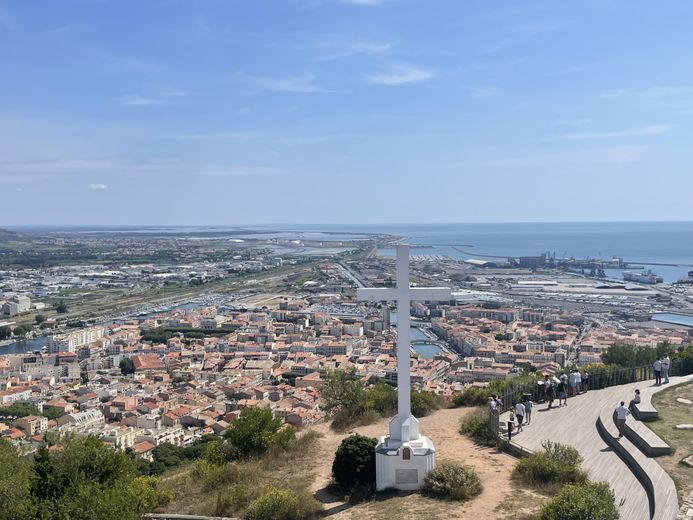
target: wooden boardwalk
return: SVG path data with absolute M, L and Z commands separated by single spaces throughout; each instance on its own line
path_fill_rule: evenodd
M 655 387 L 653 380 L 622 385 L 588 392 L 568 399 L 568 404 L 561 407 L 554 406 L 549 410 L 546 403 L 535 404 L 530 425 L 525 425 L 523 432 L 512 434 L 512 442 L 527 450 L 540 451 L 544 440 L 550 440 L 575 447 L 584 459 L 583 466 L 592 481 L 607 481 L 614 491 L 621 518 L 629 520 L 651 520 L 651 500 L 643 484 L 623 459 L 612 447 L 614 440 L 607 437 L 608 443 L 602 437 L 596 426 L 600 415 L 609 417 L 620 401 L 630 402 L 636 388 L 640 388 L 643 402 L 649 402 L 654 393 L 684 382 L 693 380 L 693 376 L 671 377 L 669 384 Z M 670 499 L 672 488 L 675 501 L 676 494 L 671 480 L 655 461 L 644 456 L 630 441 L 622 443 L 625 450 L 633 453 L 637 460 L 647 466 L 646 471 L 656 474 L 653 483 L 662 496 Z M 614 425 L 603 420 L 607 431 L 613 433 Z M 509 411 L 501 415 L 501 426 L 508 420 Z M 656 519 L 669 520 L 668 510 L 666 515 L 656 515 Z M 629 415 L 628 422 L 632 423 L 636 420 Z

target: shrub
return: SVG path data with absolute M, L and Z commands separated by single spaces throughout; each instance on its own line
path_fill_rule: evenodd
M 289 491 L 275 488 L 270 488 L 262 495 L 250 503 L 244 516 L 245 520 L 297 520 L 300 518 L 299 513 L 299 499 L 297 495 Z
M 243 517 L 246 520 L 303 520 L 317 517 L 318 513 L 322 510 L 322 506 L 311 496 L 306 493 L 298 494 L 289 490 L 274 488 L 268 488 L 264 493 L 249 504 Z
M 464 406 L 480 406 L 487 405 L 491 394 L 491 390 L 487 388 L 478 388 L 474 387 L 466 389 L 464 392 L 454 395 L 453 400 L 453 405 L 457 407 Z
M 479 444 L 487 446 L 495 446 L 498 440 L 496 435 L 493 431 L 489 424 L 489 419 L 488 412 L 484 409 L 478 409 L 463 418 L 461 424 L 460 433 L 469 437 Z
M 230 476 L 228 466 L 215 464 L 203 458 L 204 459 L 199 459 L 193 464 L 190 475 L 197 481 L 199 481 L 204 489 L 214 489 L 224 484 L 228 481 Z
M 428 392 L 416 390 L 412 390 L 411 395 L 411 408 L 412 414 L 418 417 L 423 417 L 438 409 L 442 406 L 442 398 L 435 394 Z
M 547 441 L 542 444 L 544 448 L 544 452 L 532 454 L 521 459 L 515 469 L 516 477 L 525 482 L 532 485 L 562 484 L 571 483 L 581 484 L 587 482 L 587 474 L 579 468 L 582 460 L 577 450 L 571 447 Z
M 615 503 L 614 495 L 606 482 L 590 483 L 575 485 L 571 484 L 563 487 L 560 492 L 545 504 L 539 513 L 538 520 L 552 520 L 556 519 L 567 520 L 618 520 L 619 516 Z
M 231 424 L 225 435 L 240 456 L 244 457 L 262 454 L 275 445 L 285 445 L 295 438 L 295 430 L 291 427 L 282 428 L 282 419 L 269 408 L 247 408 L 242 410 L 238 419 Z
M 451 463 L 443 463 L 432 470 L 426 477 L 424 481 L 424 492 L 436 497 L 464 501 L 480 494 L 483 489 L 480 479 L 472 467 L 459 465 Z
M 363 486 L 370 487 L 374 485 L 376 473 L 375 469 L 375 448 L 377 444 L 376 439 L 356 434 L 348 437 L 343 440 L 336 452 L 332 467 L 332 475 L 335 481 L 343 491 L 349 492 L 358 487 Z

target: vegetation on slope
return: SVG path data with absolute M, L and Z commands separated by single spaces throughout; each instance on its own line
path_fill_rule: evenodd
M 171 498 L 170 494 L 160 489 L 158 480 L 154 477 L 139 476 L 132 459 L 125 453 L 107 448 L 101 440 L 91 437 L 81 439 L 68 437 L 63 439 L 60 449 L 49 450 L 46 446 L 41 447 L 34 457 L 21 458 L 12 444 L 0 438 L 0 520 L 62 520 L 66 519 L 139 520 L 143 514 L 167 503 Z
M 321 389 L 322 407 L 333 420 L 332 427 L 339 431 L 350 427 L 369 424 L 378 420 L 383 417 L 388 417 L 395 414 L 397 410 L 397 394 L 395 388 L 381 381 L 368 385 L 353 371 L 336 370 L 328 371 Z M 411 394 L 411 405 L 412 413 L 418 417 L 422 417 L 441 407 L 444 403 L 441 397 L 431 393 L 412 389 Z

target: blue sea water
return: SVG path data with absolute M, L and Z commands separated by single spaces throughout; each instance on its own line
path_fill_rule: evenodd
M 693 270 L 693 222 L 595 222 L 591 223 L 504 223 L 482 224 L 420 224 L 332 226 L 310 226 L 310 229 L 322 230 L 335 229 L 353 232 L 383 233 L 403 236 L 406 242 L 413 245 L 428 245 L 432 247 L 418 250 L 414 254 L 431 255 L 447 255 L 454 258 L 484 257 L 482 255 L 493 255 L 501 257 L 532 256 L 544 253 L 555 254 L 556 258 L 573 257 L 578 259 L 591 258 L 610 259 L 614 256 L 651 268 L 666 281 L 671 282 L 687 276 L 688 271 Z M 658 263 L 680 264 L 676 267 L 651 265 Z

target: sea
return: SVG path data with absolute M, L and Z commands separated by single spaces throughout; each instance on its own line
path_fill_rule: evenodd
M 340 225 L 303 226 L 300 230 L 313 232 L 378 233 L 402 236 L 405 243 L 429 247 L 413 250 L 411 254 L 428 256 L 443 255 L 458 259 L 474 258 L 485 259 L 526 256 L 553 255 L 557 258 L 594 259 L 608 260 L 614 257 L 651 269 L 666 282 L 672 282 L 685 277 L 693 270 L 693 221 L 683 222 L 593 222 L 571 223 L 492 223 L 458 224 Z M 606 274 L 621 280 L 621 271 L 613 270 Z

